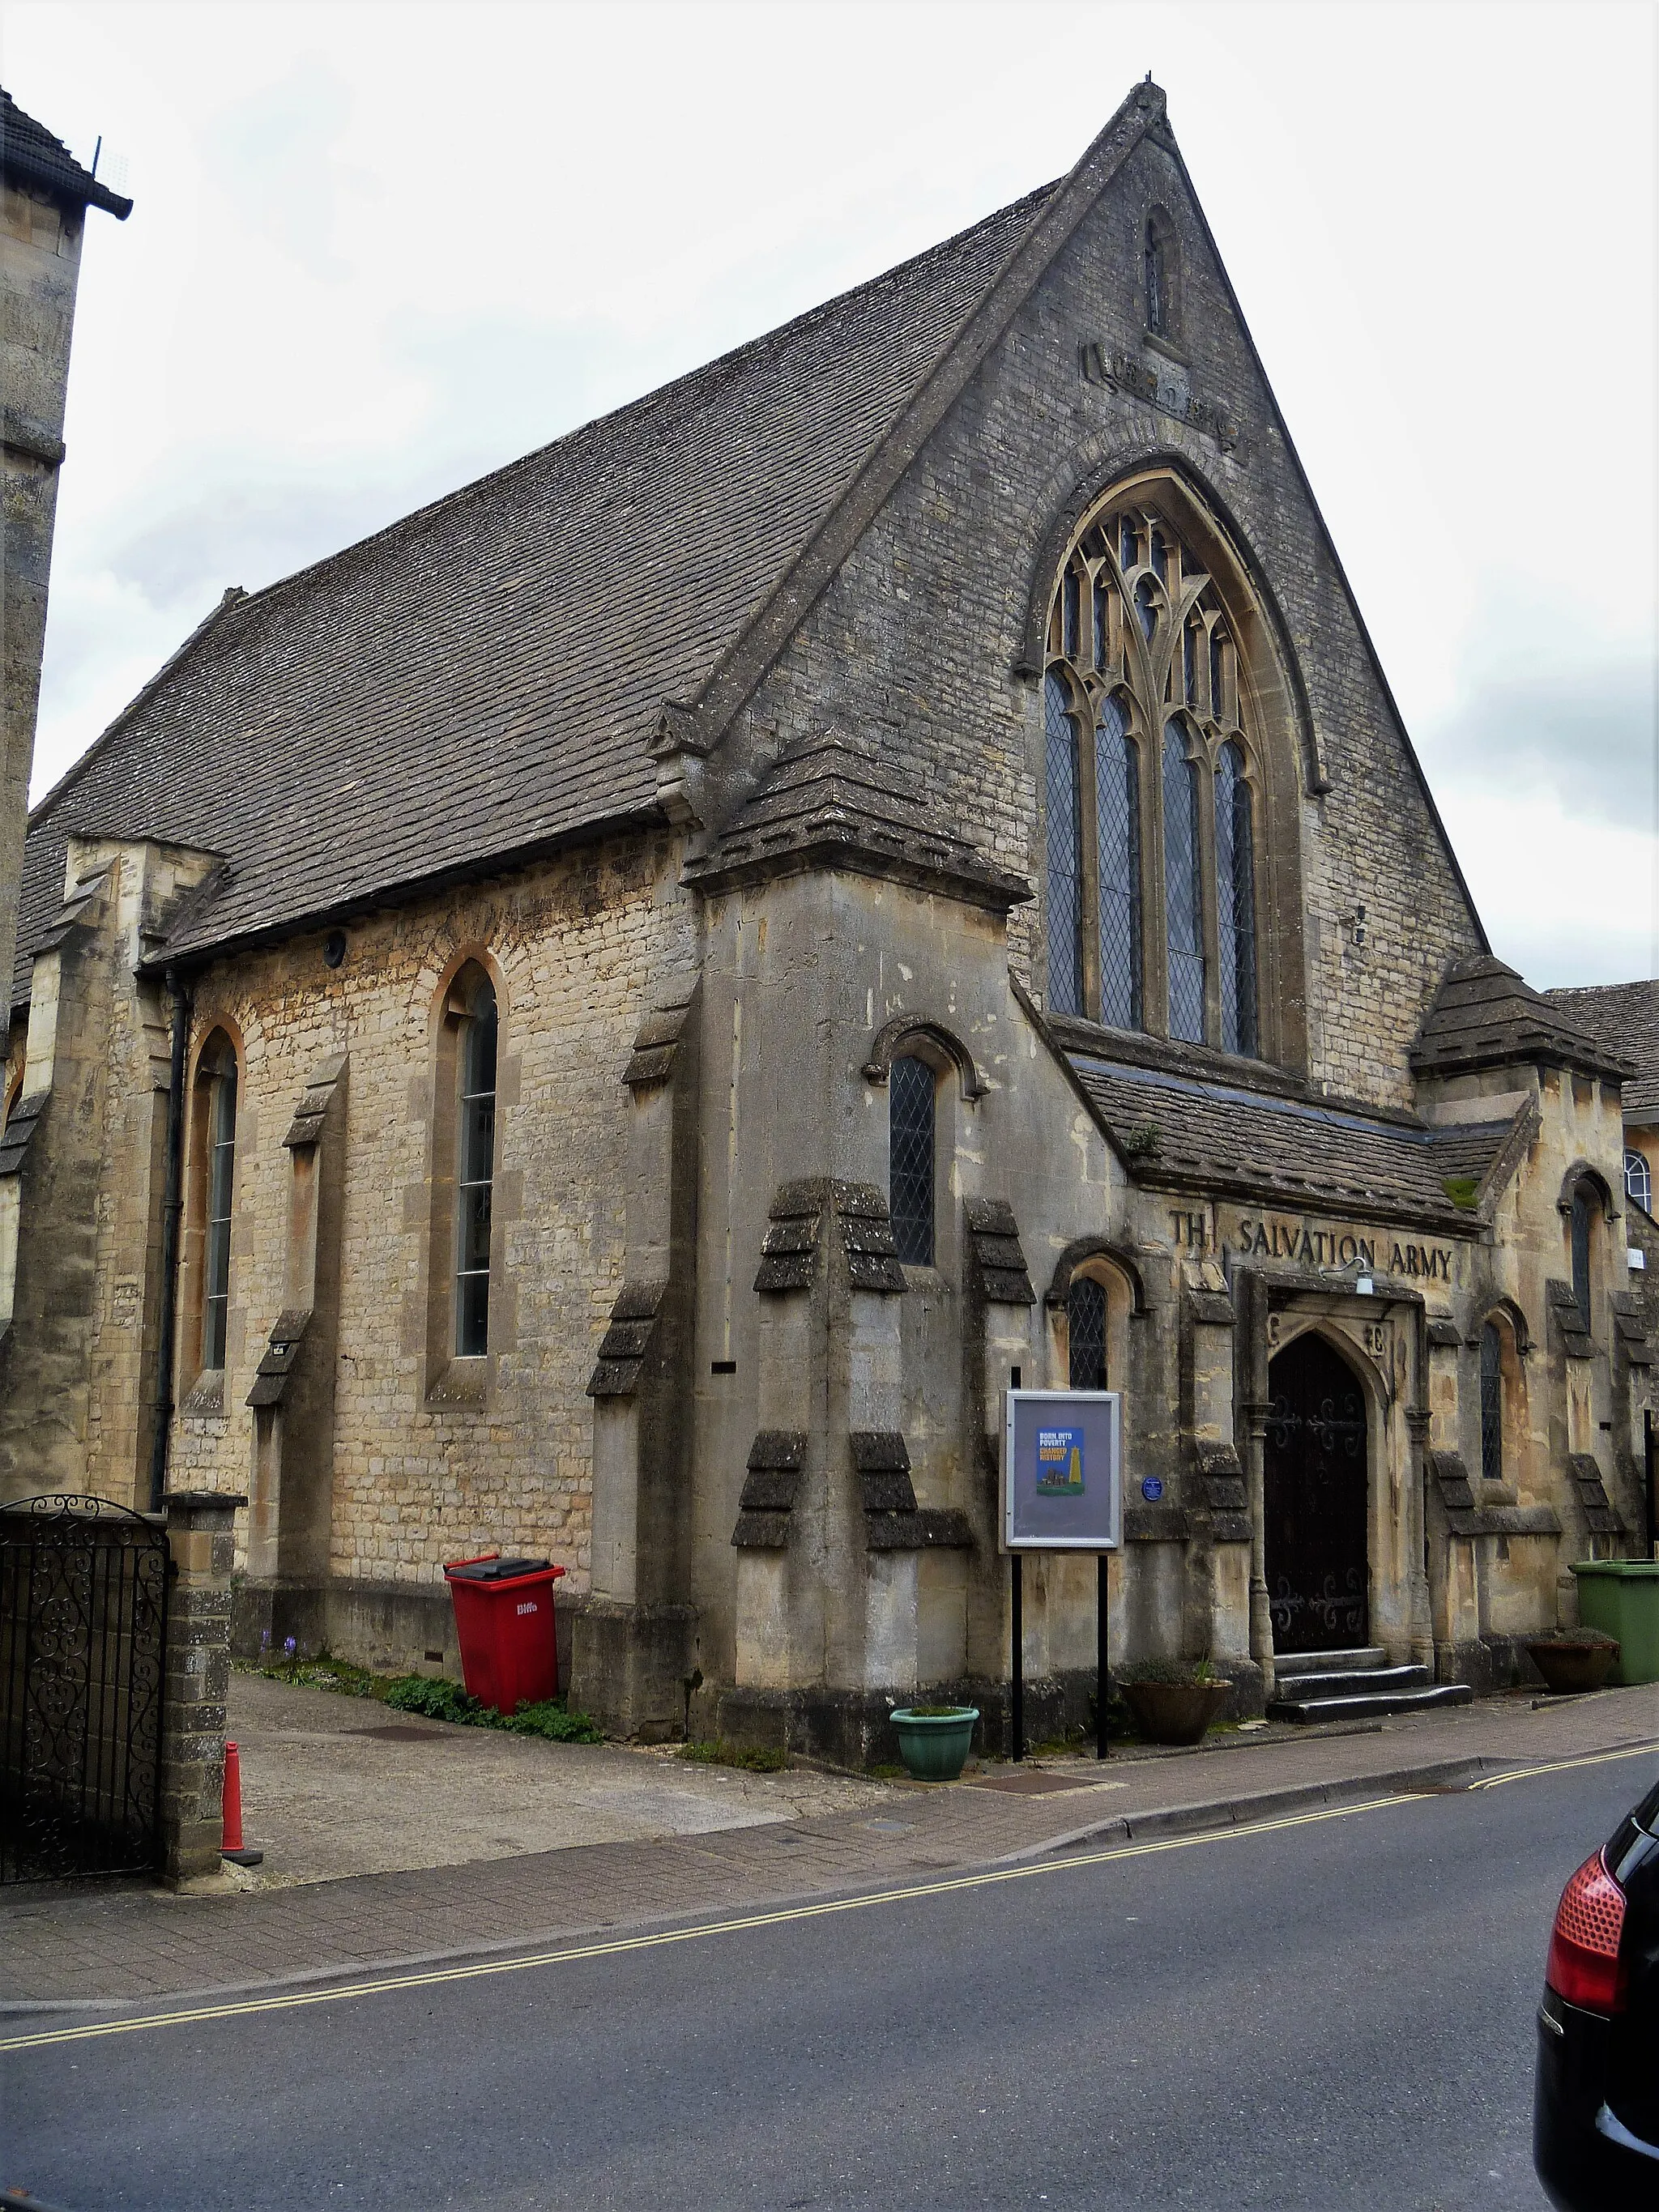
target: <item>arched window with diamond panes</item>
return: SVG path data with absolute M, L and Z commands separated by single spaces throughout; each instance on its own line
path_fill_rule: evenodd
M 1489 1320 L 1483 1325 L 1480 1339 L 1480 1405 L 1481 1470 L 1484 1481 L 1499 1484 L 1504 1479 L 1503 1344 L 1498 1323 Z
M 1204 1036 L 1205 967 L 1200 867 L 1199 789 L 1196 767 L 1189 755 L 1181 722 L 1172 719 L 1165 726 L 1163 752 L 1165 909 L 1170 1036 L 1184 1042 L 1202 1042 Z
M 1102 1284 L 1090 1277 L 1078 1273 L 1073 1279 L 1066 1297 L 1068 1334 L 1068 1387 L 1074 1390 L 1104 1390 L 1107 1385 L 1107 1297 Z
M 930 1064 L 909 1054 L 894 1058 L 890 1073 L 890 1213 L 896 1256 L 905 1265 L 932 1267 L 934 1260 L 935 1232 L 934 1193 L 936 1075 Z
M 1119 1030 L 1141 1030 L 1253 1058 L 1261 1049 L 1261 979 L 1257 929 L 1261 808 L 1256 750 L 1249 728 L 1235 623 L 1203 560 L 1173 520 L 1142 498 L 1106 498 L 1077 532 L 1054 583 L 1048 631 L 1044 685 L 1046 860 L 1043 921 L 1048 1009 Z
M 1141 1024 L 1139 800 L 1136 750 L 1130 738 L 1127 712 L 1121 698 L 1110 695 L 1101 702 L 1095 738 L 1095 799 L 1097 816 L 1099 1018 L 1109 1026 L 1137 1030 Z
M 1256 1003 L 1253 823 L 1251 795 L 1245 773 L 1243 751 L 1235 739 L 1221 745 L 1215 775 L 1215 836 L 1220 998 L 1220 1042 L 1224 1050 L 1253 1056 L 1256 1049 Z

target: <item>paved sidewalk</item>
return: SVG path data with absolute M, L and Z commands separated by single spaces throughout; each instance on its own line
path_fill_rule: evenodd
M 1538 1708 L 1522 1697 L 1391 1721 L 1369 1730 L 1278 1738 L 1231 1735 L 1194 1752 L 1121 1759 L 1103 1769 L 1080 1759 L 1043 1761 L 1039 1770 L 993 1769 L 957 1786 L 889 1788 L 876 1803 L 659 1840 L 606 1841 L 459 1866 L 428 1867 L 227 1895 L 176 1897 L 149 1889 L 12 1892 L 0 1905 L 0 2010 L 123 2002 L 251 1987 L 542 1942 L 595 1931 L 911 1880 L 928 1873 L 1038 1854 L 1093 1836 L 1147 1834 L 1246 1818 L 1392 1787 L 1457 1785 L 1478 1773 L 1652 1742 L 1654 1757 L 1631 1759 L 1631 1799 L 1659 1772 L 1659 1685 Z
M 685 1762 L 667 1748 L 564 1744 L 495 1730 L 434 1722 L 373 1701 L 239 1671 L 231 1676 L 228 1734 L 239 1744 L 246 1838 L 266 1855 L 250 1886 L 263 1888 L 556 1851 L 578 1845 L 649 1840 L 852 1811 L 884 1800 L 882 1782 L 799 1768 L 771 1775 Z

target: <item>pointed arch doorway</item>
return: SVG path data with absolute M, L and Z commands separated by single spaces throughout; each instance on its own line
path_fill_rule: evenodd
M 1266 1571 L 1276 1653 L 1298 1653 L 1362 1648 L 1369 1639 L 1368 1486 L 1366 1403 L 1358 1376 L 1330 1344 L 1311 1331 L 1297 1339 L 1270 1362 L 1264 1472 Z

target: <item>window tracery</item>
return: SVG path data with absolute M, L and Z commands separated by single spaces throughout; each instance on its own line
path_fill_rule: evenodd
M 1242 715 L 1236 642 L 1218 592 L 1200 559 L 1160 513 L 1136 502 L 1108 507 L 1085 527 L 1065 561 L 1051 605 L 1044 688 L 1048 993 L 1052 1010 L 1255 1057 L 1260 1048 L 1256 906 L 1258 769 Z

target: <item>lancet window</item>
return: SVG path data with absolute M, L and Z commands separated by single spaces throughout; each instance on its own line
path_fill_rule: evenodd
M 890 1077 L 890 1210 L 896 1250 L 902 1264 L 932 1267 L 934 1261 L 935 1228 L 934 1192 L 936 1078 L 933 1068 L 919 1058 L 905 1054 L 893 1060 Z
M 1481 1331 L 1480 1389 L 1482 1478 L 1488 1483 L 1502 1483 L 1504 1477 L 1504 1427 L 1503 1344 L 1498 1323 L 1487 1320 Z
M 477 1358 L 488 1352 L 499 1009 L 489 980 L 480 973 L 473 979 L 459 1040 L 454 1285 L 454 1351 L 458 1357 Z
M 1243 724 L 1237 644 L 1218 590 L 1200 560 L 1158 512 L 1136 505 L 1106 510 L 1084 530 L 1067 556 L 1051 605 L 1044 689 L 1048 987 L 1051 1010 L 1253 1057 L 1258 1051 L 1257 888 L 1259 779 L 1251 737 Z
M 220 1035 L 212 1041 L 198 1066 L 198 1089 L 204 1112 L 204 1243 L 201 1365 L 205 1371 L 223 1368 L 227 1342 L 238 1080 L 235 1054 L 228 1039 Z

